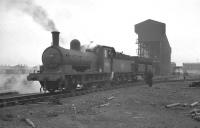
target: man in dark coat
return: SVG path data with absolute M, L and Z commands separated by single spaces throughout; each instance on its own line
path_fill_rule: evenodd
M 153 75 L 152 71 L 148 70 L 149 71 L 145 72 L 145 81 L 147 85 L 148 83 L 149 87 L 152 87 L 153 82 L 152 78 L 153 80 Z

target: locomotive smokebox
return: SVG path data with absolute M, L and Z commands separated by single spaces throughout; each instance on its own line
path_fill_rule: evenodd
M 55 46 L 59 46 L 59 36 L 60 32 L 56 31 L 52 31 L 52 41 L 53 41 L 52 45 Z
M 75 39 L 71 41 L 70 44 L 70 49 L 73 50 L 80 51 L 80 41 L 76 39 Z

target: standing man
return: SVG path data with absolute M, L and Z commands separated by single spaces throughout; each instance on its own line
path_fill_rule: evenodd
M 149 87 L 152 87 L 153 82 L 152 78 L 153 80 L 153 74 L 151 70 L 147 70 L 149 71 L 145 72 L 145 83 L 149 85 Z
M 183 74 L 183 76 L 184 82 L 186 80 L 186 76 L 189 74 L 185 71 Z

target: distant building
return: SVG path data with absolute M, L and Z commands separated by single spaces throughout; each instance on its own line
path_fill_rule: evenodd
M 30 72 L 30 70 L 28 66 L 24 65 L 17 65 L 13 66 L 5 65 L 1 65 L 0 68 L 0 74 L 26 74 Z
M 200 63 L 183 63 L 183 72 L 186 72 L 190 74 L 200 74 Z
M 174 71 L 175 75 L 179 75 L 183 74 L 184 70 L 183 72 L 183 67 L 181 66 L 177 66 L 173 69 L 176 69 Z
M 175 62 L 171 62 L 171 67 L 170 69 L 171 71 L 170 70 L 171 74 L 174 74 L 176 69 L 176 63 Z
M 149 58 L 153 59 L 154 63 L 153 64 L 155 70 L 155 74 L 160 75 L 165 75 L 170 74 L 171 64 L 171 48 L 166 35 L 166 25 L 163 23 L 149 19 L 147 20 L 142 22 L 135 25 L 135 31 L 138 35 L 137 44 L 138 44 L 138 48 L 137 50 L 138 56 L 142 57 Z

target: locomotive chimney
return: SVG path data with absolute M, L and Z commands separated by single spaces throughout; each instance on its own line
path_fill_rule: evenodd
M 60 32 L 56 31 L 52 31 L 52 41 L 53 41 L 52 45 L 55 46 L 59 46 L 59 36 Z

